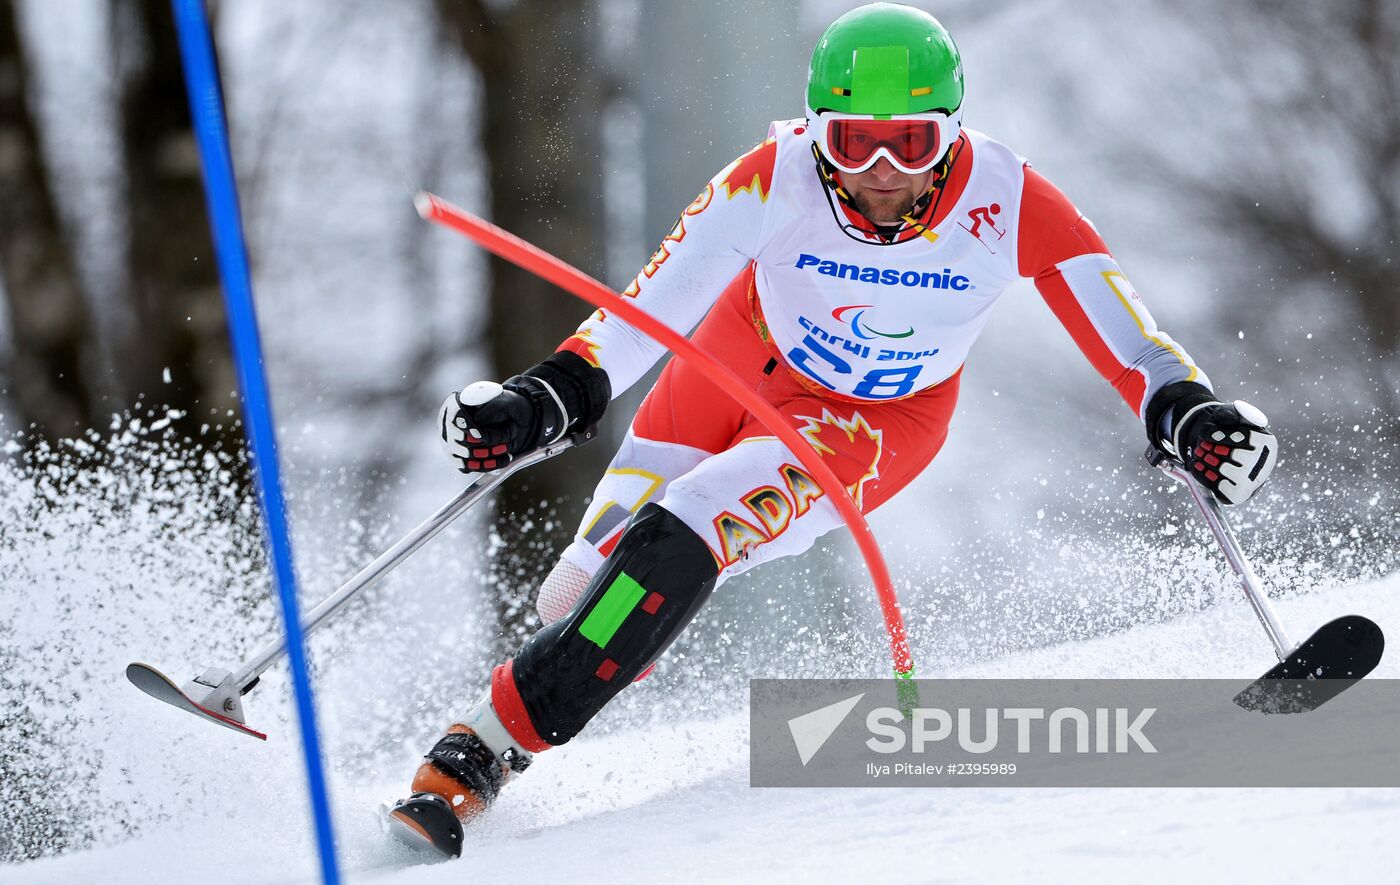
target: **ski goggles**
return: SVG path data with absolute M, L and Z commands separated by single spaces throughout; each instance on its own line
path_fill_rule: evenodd
M 938 163 L 958 136 L 960 125 L 959 117 L 938 111 L 880 119 L 870 115 L 857 115 L 826 111 L 818 113 L 809 109 L 807 118 L 810 133 L 825 158 L 839 170 L 853 174 L 867 170 L 883 157 L 904 173 L 916 174 L 928 171 Z

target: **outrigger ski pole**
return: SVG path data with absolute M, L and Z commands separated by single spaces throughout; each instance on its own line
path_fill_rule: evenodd
M 1245 709 L 1271 713 L 1292 713 L 1312 711 L 1370 673 L 1379 664 L 1384 648 L 1382 628 L 1366 617 L 1346 614 L 1323 625 L 1300 644 L 1293 645 L 1270 602 L 1260 580 L 1246 558 L 1213 493 L 1196 481 L 1182 463 L 1150 447 L 1146 454 L 1148 463 L 1185 485 L 1240 582 L 1250 604 L 1269 637 L 1279 662 L 1233 698 L 1235 703 Z
M 596 427 L 590 427 L 519 457 L 500 470 L 483 474 L 303 617 L 303 631 L 307 636 L 342 610 L 344 606 L 398 565 L 513 474 L 588 441 L 596 435 Z M 181 688 L 151 665 L 138 662 L 127 665 L 126 676 L 135 686 L 152 697 L 241 733 L 263 740 L 268 736 L 245 725 L 241 700 L 258 682 L 261 675 L 286 653 L 284 637 L 274 642 L 235 672 L 210 666 Z

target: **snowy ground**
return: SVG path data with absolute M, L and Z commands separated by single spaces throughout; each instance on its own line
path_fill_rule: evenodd
M 581 739 L 564 750 L 551 752 L 504 794 L 492 817 L 471 830 L 463 863 L 418 866 L 380 835 L 371 811 L 379 799 L 396 793 L 402 782 L 373 771 L 358 783 L 341 772 L 332 780 L 342 863 L 348 881 L 381 883 L 697 881 L 834 882 L 885 879 L 911 882 L 1056 880 L 1253 882 L 1337 878 L 1347 881 L 1385 881 L 1400 865 L 1400 791 L 1392 789 L 982 789 L 756 790 L 747 786 L 747 717 L 739 708 L 730 715 Z M 0 881 L 20 883 L 296 883 L 316 881 L 300 776 L 285 747 L 259 746 L 208 728 L 208 741 L 220 741 L 214 760 L 276 758 L 238 766 L 246 801 L 238 807 L 210 808 L 206 817 L 180 828 L 165 826 L 131 841 L 0 870 Z M 1226 677 L 1258 675 L 1272 660 L 1267 642 L 1242 600 L 1161 624 L 989 661 L 949 676 Z M 1377 583 L 1290 598 L 1279 604 L 1286 622 L 1299 636 L 1336 614 L 1359 611 L 1387 626 L 1400 624 L 1399 575 Z M 1374 676 L 1400 678 L 1400 657 L 1392 653 Z

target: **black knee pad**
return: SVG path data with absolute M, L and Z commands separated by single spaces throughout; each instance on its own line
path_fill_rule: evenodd
M 540 630 L 529 639 L 515 657 L 512 666 L 515 684 L 535 731 L 547 743 L 558 746 L 573 738 L 604 705 L 655 661 L 693 619 L 714 588 L 718 574 L 716 560 L 700 537 L 673 514 L 655 504 L 647 504 L 637 513 L 610 556 L 567 616 Z

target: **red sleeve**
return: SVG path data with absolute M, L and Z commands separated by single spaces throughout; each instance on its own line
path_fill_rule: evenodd
M 1018 270 L 1022 276 L 1032 278 L 1044 300 L 1092 365 L 1118 392 L 1133 410 L 1141 416 L 1153 391 L 1176 380 L 1205 380 L 1186 353 L 1160 330 L 1113 259 L 1098 232 L 1062 192 L 1029 166 L 1025 166 L 1018 243 Z
M 1024 165 L 1024 184 L 1019 225 L 1018 268 L 1021 276 L 1039 280 L 1042 276 L 1056 273 L 1056 265 L 1070 258 L 1085 254 L 1110 254 L 1100 235 L 1063 192 L 1029 166 Z

